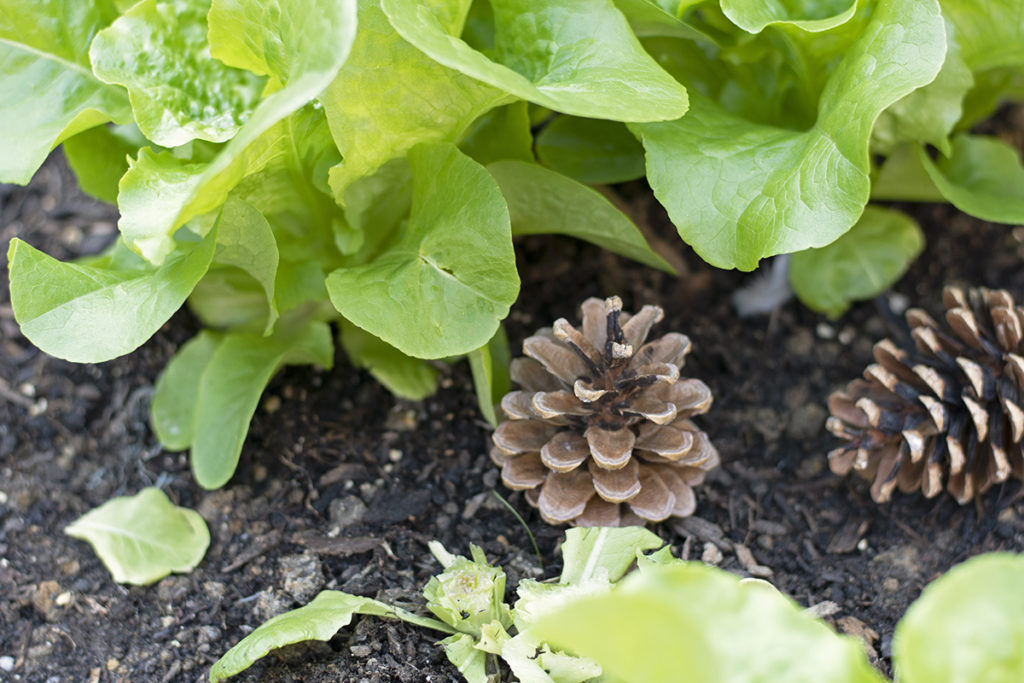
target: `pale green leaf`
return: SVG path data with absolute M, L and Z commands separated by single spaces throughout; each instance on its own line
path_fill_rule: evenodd
M 212 57 L 206 48 L 207 22 L 210 0 L 142 0 L 97 35 L 89 50 L 93 71 L 104 82 L 126 86 L 137 125 L 150 140 L 165 147 L 174 147 L 195 139 L 223 142 L 234 136 L 256 106 L 263 81 L 249 71 L 232 68 Z
M 410 219 L 394 243 L 369 264 L 334 270 L 326 280 L 332 303 L 346 319 L 410 356 L 421 358 L 441 358 L 467 353 L 489 341 L 517 295 L 519 282 L 515 267 L 508 211 L 497 184 L 485 169 L 461 153 L 451 144 L 420 144 L 409 152 L 414 181 Z
M 511 218 L 513 235 L 540 234 L 564 234 L 588 241 L 609 250 L 670 273 L 674 272 L 664 259 L 652 250 L 634 223 L 607 199 L 595 190 L 565 176 L 535 164 L 511 160 L 492 163 L 488 169 L 497 181 L 506 200 Z
M 979 72 L 1004 67 L 1015 67 L 1024 66 L 1024 4 L 1019 0 L 988 0 L 981 6 L 974 0 L 941 0 L 943 14 L 954 24 L 957 40 L 962 47 L 964 60 L 973 72 Z
M 559 583 L 565 585 L 581 584 L 600 574 L 613 582 L 621 578 L 636 560 L 638 552 L 660 548 L 665 543 L 656 534 L 642 527 L 592 527 L 568 529 L 562 548 L 563 568 Z
M 209 675 L 210 683 L 217 683 L 246 669 L 273 649 L 308 640 L 328 641 L 342 628 L 350 623 L 355 614 L 392 617 L 418 625 L 449 633 L 453 632 L 446 625 L 435 620 L 418 616 L 375 600 L 332 590 L 320 592 L 308 605 L 286 612 L 267 621 L 235 645 L 212 666 Z
M 794 3 L 783 0 L 721 0 L 722 11 L 732 22 L 749 33 L 759 33 L 769 26 L 793 27 L 806 32 L 817 32 L 826 31 L 847 22 L 854 16 L 857 6 L 856 0 L 816 0 Z
M 903 143 L 892 151 L 878 170 L 872 182 L 871 193 L 871 200 L 912 201 L 943 202 L 945 198 L 932 181 L 925 168 L 919 154 L 919 145 L 915 143 Z
M 189 308 L 205 327 L 234 332 L 266 333 L 268 310 L 266 294 L 257 282 L 248 274 L 239 268 L 214 264 L 194 289 L 187 302 Z
M 947 24 L 947 51 L 945 60 L 939 73 L 932 82 L 908 94 L 881 113 L 872 131 L 871 151 L 877 154 L 888 154 L 899 144 L 907 142 L 918 142 L 934 145 L 945 154 L 951 153 L 948 137 L 961 118 L 964 98 L 975 82 L 964 60 L 951 26 Z
M 476 648 L 475 637 L 468 634 L 462 633 L 450 636 L 439 643 L 444 649 L 446 657 L 458 670 L 468 683 L 488 683 L 488 678 L 486 672 L 486 659 L 487 653 Z
M 89 542 L 116 582 L 143 585 L 152 583 L 174 572 L 189 572 L 201 561 L 209 545 L 210 537 L 206 524 L 197 512 L 173 504 L 159 488 L 147 487 L 134 496 L 116 497 L 82 516 L 63 529 L 66 534 Z
M 810 308 L 834 317 L 845 311 L 852 301 L 869 299 L 883 292 L 899 279 L 924 247 L 924 237 L 918 225 L 905 213 L 869 205 L 854 227 L 830 245 L 793 254 L 789 266 L 790 280 L 794 291 L 801 301 Z
M 687 110 L 687 92 L 646 54 L 627 22 L 611 0 L 550 0 L 541 4 L 530 0 L 495 0 L 492 4 L 495 24 L 494 45 L 487 57 L 444 29 L 422 0 L 382 0 L 382 7 L 394 27 L 407 40 L 439 63 L 519 97 L 568 114 L 624 121 L 660 121 L 678 118 Z
M 870 130 L 879 113 L 908 93 L 934 80 L 945 56 L 945 28 L 936 1 L 896 0 L 881 4 L 830 76 L 820 97 L 818 120 L 809 130 L 798 131 L 757 124 L 730 113 L 706 98 L 694 96 L 690 112 L 680 120 L 667 123 L 630 124 L 646 148 L 648 179 L 684 239 L 708 262 L 719 267 L 752 270 L 763 257 L 827 245 L 849 229 L 859 218 L 870 192 L 868 146 Z
M 459 632 L 468 633 L 478 637 L 485 626 L 495 622 L 507 629 L 512 623 L 511 613 L 504 601 L 506 578 L 504 571 L 487 563 L 486 557 L 479 547 L 471 545 L 472 559 L 452 555 L 436 542 L 431 542 L 431 550 L 446 562 L 444 571 L 430 579 L 423 590 L 427 608 L 441 620 Z
M 222 208 L 217 223 L 217 248 L 214 258 L 216 264 L 234 266 L 248 273 L 260 286 L 265 294 L 268 312 L 264 332 L 270 333 L 278 317 L 275 296 L 275 282 L 279 259 L 278 248 L 271 226 L 261 212 L 250 203 L 235 199 L 229 199 Z
M 998 138 L 962 134 L 954 138 L 950 157 L 933 161 L 922 147 L 918 149 L 919 158 L 932 181 L 945 198 L 961 210 L 973 216 L 994 222 L 1016 224 L 1024 223 L 1024 168 L 1018 151 Z
M 538 159 L 549 168 L 582 183 L 591 184 L 619 183 L 643 177 L 645 173 L 644 148 L 622 123 L 595 119 L 561 116 L 546 126 L 537 136 L 536 149 Z
M 410 400 L 420 400 L 434 393 L 437 386 L 437 370 L 424 360 L 411 357 L 362 329 L 343 320 L 339 327 L 340 342 L 349 359 L 355 367 L 365 369 L 379 382 L 395 395 Z
M 529 103 L 521 100 L 511 104 L 494 109 L 480 117 L 472 124 L 459 144 L 459 149 L 482 165 L 501 160 L 510 159 L 534 162 L 533 139 L 529 114 Z
M 170 236 L 176 228 L 195 216 L 214 210 L 223 203 L 231 189 L 245 176 L 263 169 L 269 161 L 264 155 L 270 143 L 252 144 L 276 124 L 319 95 L 331 81 L 347 57 L 356 29 L 355 0 L 281 0 L 273 6 L 291 20 L 251 26 L 252 32 L 240 33 L 224 32 L 246 46 L 258 46 L 260 50 L 273 50 L 275 57 L 265 59 L 268 65 L 282 64 L 288 72 L 272 74 L 284 86 L 263 99 L 248 120 L 211 162 L 199 164 L 183 163 L 173 169 L 169 160 L 156 164 L 157 157 L 151 154 L 133 165 L 121 182 L 119 198 L 122 214 L 119 227 L 127 242 L 151 262 L 160 263 L 170 251 Z M 267 7 L 256 0 L 239 0 L 243 9 L 257 14 Z M 212 31 L 219 21 L 215 5 L 209 19 Z M 214 44 L 214 56 L 230 48 Z
M 456 142 L 476 118 L 493 107 L 509 100 L 506 94 L 472 79 L 433 60 L 411 44 L 392 28 L 376 0 L 367 0 L 359 6 L 359 31 L 347 62 L 321 97 L 334 139 L 344 158 L 341 164 L 331 170 L 330 184 L 340 203 L 345 204 L 345 190 L 354 180 L 372 173 L 384 163 L 405 153 L 418 142 Z M 437 2 L 436 7 L 443 8 L 452 3 Z M 439 21 L 433 13 L 425 9 L 433 21 Z
M 0 182 L 27 183 L 52 149 L 61 141 L 79 132 L 111 120 L 127 124 L 132 118 L 126 91 L 121 88 L 103 83 L 92 73 L 88 58 L 88 47 L 96 33 L 116 18 L 116 10 L 106 0 L 32 0 L 0 0 L 0 92 L 5 93 L 0 102 Z
M 194 412 L 199 390 L 200 380 L 221 340 L 221 335 L 204 330 L 183 345 L 165 367 L 157 380 L 150 406 L 150 423 L 163 448 L 172 451 L 181 451 L 190 447 L 194 439 Z
M 1024 589 L 1024 557 L 1007 553 L 993 553 L 974 558 L 954 568 L 925 588 L 919 599 L 912 604 L 898 625 L 893 640 L 893 658 L 900 683 L 951 683 L 958 682 L 1015 683 L 1024 679 Z
M 248 428 L 264 388 L 279 368 L 287 364 L 317 364 L 328 369 L 333 361 L 333 346 L 329 326 L 322 322 L 301 323 L 295 320 L 288 320 L 289 324 L 282 324 L 282 332 L 266 337 L 254 334 L 234 333 L 227 334 L 211 356 L 202 372 L 194 408 L 191 462 L 196 481 L 204 488 L 213 489 L 224 485 L 234 473 Z
M 695 4 L 701 0 L 691 0 L 687 2 L 655 2 L 651 0 L 615 0 L 615 5 L 625 16 L 635 34 L 639 37 L 659 36 L 688 39 L 710 44 L 715 43 L 708 35 L 682 20 L 681 15 L 687 4 Z M 677 5 L 673 9 L 670 5 Z
M 129 163 L 128 158 L 136 156 L 139 149 L 148 143 L 135 125 L 119 126 L 97 126 L 64 140 L 62 148 L 69 165 L 75 174 L 80 188 L 89 195 L 113 204 L 117 202 L 118 184 L 120 179 L 128 169 Z
M 202 242 L 166 262 L 163 266 L 137 270 L 121 270 L 103 262 L 87 265 L 59 262 L 18 239 L 11 240 L 8 256 L 10 271 L 12 308 L 23 334 L 38 347 L 50 355 L 76 362 L 102 362 L 131 352 L 147 340 L 177 311 L 208 268 L 214 252 L 216 234 L 212 231 Z
M 882 679 L 869 665 L 857 640 L 836 634 L 825 624 L 804 613 L 795 603 L 764 583 L 742 583 L 732 574 L 696 563 L 654 567 L 628 576 L 609 593 L 572 602 L 557 612 L 544 614 L 530 630 L 552 645 L 592 658 L 602 666 L 606 676 L 615 680 L 641 683 L 675 683 L 683 672 L 688 683 L 747 682 L 828 683 L 881 683 Z M 656 653 L 656 656 L 637 656 L 639 652 Z
M 479 407 L 484 418 L 494 427 L 499 423 L 495 407 L 510 390 L 510 376 L 509 372 L 510 354 L 508 340 L 503 327 L 499 326 L 497 331 L 488 343 L 470 353 L 468 357 Z

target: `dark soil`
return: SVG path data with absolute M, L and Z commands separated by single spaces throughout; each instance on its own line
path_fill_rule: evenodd
M 396 400 L 339 355 L 334 372 L 290 368 L 273 380 L 254 421 L 237 474 L 226 489 L 207 493 L 193 483 L 185 455 L 163 452 L 146 424 L 153 380 L 177 347 L 196 330 L 189 313 L 180 313 L 138 352 L 99 366 L 70 364 L 47 357 L 19 335 L 3 286 L 0 306 L 0 681 L 189 681 L 202 679 L 212 662 L 259 623 L 330 588 L 416 605 L 420 587 L 438 570 L 425 545 L 434 538 L 460 554 L 475 542 L 508 571 L 510 588 L 523 576 L 556 575 L 562 530 L 546 526 L 519 495 L 505 490 L 487 456 L 489 430 L 478 414 L 466 364 L 447 365 L 439 394 L 417 405 Z M 532 238 L 518 244 L 523 293 L 506 325 L 514 347 L 533 330 L 561 316 L 575 318 L 575 305 L 588 296 L 622 295 L 628 309 L 655 302 L 667 311 L 659 330 L 686 332 L 695 345 L 685 371 L 713 388 L 716 403 L 702 422 L 723 456 L 723 465 L 699 491 L 696 517 L 654 528 L 685 558 L 706 560 L 738 574 L 763 576 L 805 606 L 814 606 L 842 631 L 862 636 L 875 663 L 887 672 L 893 626 L 924 585 L 949 567 L 983 551 L 1024 548 L 1024 504 L 1017 481 L 994 488 L 975 505 L 960 507 L 946 495 L 931 501 L 904 495 L 881 507 L 870 500 L 865 483 L 829 474 L 825 455 L 836 443 L 823 429 L 825 396 L 859 374 L 870 359 L 871 345 L 889 331 L 881 310 L 915 304 L 936 312 L 945 283 L 1004 287 L 1024 299 L 1024 237 L 1019 229 L 979 222 L 945 206 L 904 206 L 923 224 L 929 248 L 890 296 L 863 304 L 833 323 L 790 301 L 770 316 L 740 320 L 729 297 L 752 276 L 710 269 L 682 247 L 658 209 L 641 193 L 636 201 L 689 267 L 685 278 L 672 278 L 564 238 Z M 171 576 L 153 586 L 128 588 L 115 584 L 88 545 L 62 534 L 62 527 L 101 502 L 156 484 L 177 503 L 198 509 L 210 526 L 212 542 L 205 560 L 192 574 Z M 373 618 L 359 618 L 329 643 L 288 647 L 238 678 L 247 681 L 459 681 L 429 631 Z M 113 237 L 116 216 L 110 208 L 81 197 L 60 158 L 54 158 L 27 188 L 0 186 L 0 249 L 15 235 L 60 258 L 96 252 Z M 540 546 L 546 568 L 541 571 L 525 531 L 491 492 L 496 488 L 524 517 Z

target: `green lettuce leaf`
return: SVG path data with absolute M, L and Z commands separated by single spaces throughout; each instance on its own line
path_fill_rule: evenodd
M 1024 611 L 1024 557 L 1007 553 L 992 553 L 977 557 L 957 566 L 925 588 L 918 600 L 913 603 L 897 626 L 893 641 L 893 654 L 898 680 L 904 683 L 944 683 L 956 681 L 983 681 L 993 683 L 1008 683 L 1024 680 L 1024 626 L 1020 616 Z
M 650 248 L 643 236 L 633 222 L 598 192 L 569 178 L 535 164 L 511 160 L 492 163 L 488 169 L 497 181 L 507 201 L 514 235 L 539 234 L 565 234 L 591 242 L 609 250 L 670 273 L 674 273 L 670 265 Z
M 193 217 L 216 209 L 244 176 L 262 170 L 268 161 L 262 155 L 271 144 L 267 140 L 254 144 L 277 123 L 316 97 L 333 79 L 347 57 L 356 31 L 355 0 L 281 0 L 272 6 L 253 0 L 238 0 L 229 7 L 258 16 L 264 11 L 273 11 L 295 20 L 246 24 L 247 31 L 221 30 L 218 25 L 226 17 L 215 3 L 208 18 L 211 31 L 217 31 L 224 40 L 211 43 L 211 53 L 229 63 L 241 53 L 250 55 L 258 51 L 268 66 L 283 69 L 271 75 L 284 86 L 263 99 L 239 131 L 211 161 L 206 163 L 179 162 L 144 152 L 121 181 L 119 197 L 122 213 L 119 228 L 128 244 L 152 263 L 161 263 L 171 248 L 170 236 L 176 228 Z M 237 17 L 237 13 L 228 13 L 227 18 Z
M 791 27 L 808 32 L 817 32 L 826 31 L 847 22 L 854 16 L 857 6 L 856 0 L 815 0 L 807 2 L 793 3 L 759 0 L 721 0 L 722 11 L 732 22 L 749 33 L 759 33 L 769 26 Z
M 444 648 L 446 657 L 458 670 L 463 676 L 467 683 L 488 683 L 488 678 L 486 672 L 486 652 L 476 648 L 476 638 L 470 634 L 460 633 L 448 637 L 438 643 Z
M 348 61 L 321 97 L 332 133 L 345 160 L 331 171 L 330 184 L 340 203 L 345 204 L 345 190 L 354 180 L 370 174 L 387 161 L 405 154 L 411 147 L 420 142 L 456 142 L 475 119 L 488 110 L 509 99 L 505 93 L 474 80 L 431 59 L 395 31 L 375 0 L 365 0 L 359 7 L 359 29 Z M 457 2 L 434 2 L 436 8 L 452 7 Z
M 174 505 L 159 488 L 147 487 L 134 496 L 117 497 L 90 511 L 66 527 L 64 533 L 89 542 L 116 582 L 143 585 L 152 583 L 174 572 L 189 572 L 202 560 L 210 542 L 209 531 L 202 517 L 194 511 Z
M 195 139 L 223 142 L 233 137 L 252 112 L 262 88 L 261 79 L 249 71 L 232 68 L 211 56 L 205 47 L 210 0 L 142 0 L 96 36 L 89 51 L 94 73 L 106 83 L 122 85 L 127 88 L 137 125 L 150 140 L 164 147 L 174 147 Z
M 141 147 L 148 143 L 137 127 L 133 125 L 115 126 L 105 126 L 101 125 L 84 131 L 65 140 L 62 148 L 69 165 L 75 174 L 80 188 L 86 193 L 96 198 L 114 204 L 117 200 L 119 180 L 129 168 L 129 157 L 135 157 Z
M 988 0 L 982 8 L 972 0 L 941 0 L 943 15 L 954 24 L 957 40 L 963 49 L 963 58 L 972 71 L 979 72 L 1004 67 L 1024 65 L 1024 22 L 1022 18 L 1022 5 L 1020 0 Z
M 278 247 L 270 224 L 260 211 L 250 203 L 230 198 L 224 205 L 219 215 L 217 225 L 217 248 L 214 258 L 216 264 L 234 266 L 249 274 L 261 286 L 266 298 L 267 312 L 264 333 L 271 332 L 278 317 L 275 293 L 275 282 L 279 260 Z
M 447 143 L 422 143 L 411 150 L 409 156 L 414 182 L 410 219 L 395 243 L 368 264 L 334 270 L 326 280 L 332 303 L 346 319 L 410 356 L 421 358 L 440 358 L 467 353 L 485 344 L 492 336 L 518 294 L 519 281 L 516 273 L 508 211 L 497 184 L 485 169 Z
M 437 385 L 437 370 L 422 359 L 411 357 L 362 329 L 343 320 L 339 327 L 340 343 L 354 366 L 365 369 L 379 382 L 395 395 L 410 400 L 420 400 L 434 393 Z
M 947 24 L 947 51 L 945 60 L 935 80 L 909 94 L 893 104 L 879 116 L 872 131 L 871 150 L 875 153 L 889 154 L 898 144 L 908 142 L 919 142 L 933 145 L 945 154 L 950 154 L 950 145 L 948 137 L 962 117 L 964 97 L 974 84 L 974 80 L 964 60 L 951 26 Z
M 198 396 L 201 377 L 222 339 L 222 335 L 204 330 L 180 347 L 157 380 L 150 406 L 150 422 L 158 439 L 164 448 L 171 451 L 187 450 L 194 440 L 194 411 Z
M 687 110 L 686 90 L 659 67 L 644 51 L 625 19 L 610 0 L 551 0 L 541 3 L 524 0 L 496 0 L 491 3 L 494 10 L 494 44 L 488 56 L 472 48 L 440 23 L 422 0 L 381 0 L 381 6 L 394 27 L 404 38 L 438 62 L 513 95 L 559 111 L 575 115 L 624 121 L 660 121 L 678 118 Z
M 702 31 L 682 20 L 681 16 L 688 5 L 697 4 L 702 0 L 673 1 L 635 0 L 615 0 L 615 4 L 627 19 L 634 33 L 639 37 L 658 36 L 689 39 L 714 45 L 714 40 Z
M 482 165 L 486 165 L 495 161 L 510 159 L 530 162 L 534 161 L 533 146 L 533 138 L 529 113 L 529 104 L 522 100 L 492 110 L 480 117 L 472 124 L 459 144 L 459 149 Z
M 812 309 L 835 317 L 845 311 L 852 301 L 869 299 L 883 292 L 899 279 L 924 247 L 924 237 L 918 225 L 905 213 L 869 205 L 854 227 L 830 245 L 793 254 L 789 266 L 790 280 L 794 291 L 803 303 Z
M 870 192 L 868 145 L 871 128 L 880 111 L 936 77 L 945 55 L 945 28 L 936 1 L 895 0 L 879 6 L 857 41 L 849 48 L 820 95 L 818 120 L 809 130 L 797 131 L 756 124 L 730 113 L 708 98 L 694 96 L 689 114 L 674 122 L 631 124 L 646 148 L 648 178 L 657 197 L 666 207 L 682 238 L 710 263 L 719 267 L 752 270 L 762 257 L 827 245 L 848 230 L 859 218 Z
M 102 362 L 131 352 L 153 335 L 180 307 L 211 264 L 217 232 L 211 231 L 203 241 L 159 267 L 124 270 L 111 263 L 109 258 L 95 260 L 89 265 L 59 262 L 18 239 L 11 240 L 8 256 L 10 272 L 12 308 L 23 334 L 47 354 L 75 362 Z
M 333 363 L 333 347 L 330 329 L 326 323 L 314 321 L 304 324 L 291 318 L 281 331 L 268 337 L 253 334 L 230 333 L 225 336 L 203 368 L 193 409 L 193 441 L 191 445 L 191 463 L 196 480 L 203 488 L 214 489 L 223 486 L 234 473 L 248 428 L 264 388 L 280 367 L 289 364 L 317 364 L 328 369 Z M 184 397 L 185 390 L 174 389 L 173 394 Z
M 233 647 L 212 666 L 209 675 L 210 683 L 217 683 L 246 669 L 273 649 L 307 640 L 329 641 L 338 630 L 349 624 L 355 614 L 360 614 L 398 618 L 411 623 L 447 633 L 453 632 L 448 626 L 435 620 L 419 616 L 372 599 L 349 594 L 338 591 L 329 590 L 320 592 L 309 604 L 274 617 L 260 626 Z
M 870 667 L 858 642 L 851 637 L 836 635 L 827 625 L 802 612 L 797 604 L 763 582 L 743 583 L 732 574 L 696 563 L 654 566 L 631 574 L 608 593 L 571 602 L 559 610 L 541 615 L 529 630 L 554 647 L 563 648 L 597 661 L 608 678 L 656 683 L 678 682 L 680 671 L 686 671 L 686 680 L 695 683 L 726 681 L 786 681 L 790 683 L 881 683 L 882 678 Z M 638 652 L 658 653 L 654 656 L 637 656 Z
M 495 406 L 500 403 L 502 397 L 510 391 L 510 351 L 507 336 L 503 327 L 499 326 L 497 331 L 488 343 L 470 353 L 468 357 L 479 407 L 484 418 L 495 428 L 499 422 Z
M 933 161 L 923 148 L 918 147 L 918 157 L 933 183 L 947 200 L 966 213 L 993 222 L 1016 224 L 1024 223 L 1024 171 L 1019 152 L 1009 145 L 996 138 L 963 134 L 954 138 L 950 156 Z
M 131 122 L 131 110 L 126 92 L 122 88 L 104 83 L 93 74 L 88 59 L 88 47 L 95 33 L 117 18 L 116 8 L 105 0 L 35 0 L 0 0 L 0 91 L 6 94 L 0 100 L 0 181 L 26 184 L 54 146 L 79 132 L 111 120 L 121 123 Z
M 620 183 L 643 177 L 645 173 L 644 151 L 642 146 L 622 123 L 595 119 L 561 116 L 543 128 L 536 138 L 536 150 L 538 159 L 549 168 L 582 183 L 591 184 Z

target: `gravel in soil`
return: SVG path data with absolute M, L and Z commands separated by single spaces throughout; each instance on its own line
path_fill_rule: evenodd
M 475 542 L 508 571 L 510 590 L 521 577 L 556 575 L 561 530 L 544 525 L 519 494 L 505 490 L 487 456 L 489 430 L 478 414 L 466 364 L 445 365 L 438 395 L 417 404 L 397 400 L 339 355 L 334 372 L 289 367 L 272 382 L 257 413 L 236 475 L 227 488 L 207 493 L 193 484 L 185 455 L 163 451 L 146 425 L 153 380 L 176 348 L 197 329 L 188 312 L 177 314 L 144 348 L 102 365 L 75 365 L 45 356 L 17 331 L 4 284 L 0 300 L 0 679 L 15 681 L 200 681 L 218 656 L 264 620 L 309 600 L 321 589 L 334 588 L 418 607 L 420 587 L 439 569 L 425 545 L 434 538 L 460 554 Z M 863 482 L 831 476 L 824 457 L 835 441 L 823 430 L 825 396 L 859 374 L 870 360 L 872 342 L 887 334 L 885 310 L 917 305 L 937 311 L 944 283 L 1004 287 L 1024 299 L 1024 237 L 1020 230 L 973 220 L 946 206 L 906 205 L 926 230 L 928 249 L 892 293 L 830 322 L 791 301 L 768 316 L 738 319 L 729 296 L 754 276 L 710 269 L 680 243 L 649 196 L 634 189 L 634 202 L 688 272 L 678 279 L 640 267 L 587 245 L 559 237 L 529 238 L 518 244 L 523 293 L 506 324 L 513 344 L 558 317 L 575 318 L 575 305 L 588 296 L 621 295 L 630 309 L 654 302 L 667 311 L 657 331 L 684 331 L 695 345 L 684 372 L 710 384 L 716 403 L 701 422 L 722 454 L 723 465 L 699 490 L 696 516 L 654 528 L 680 555 L 744 575 L 762 577 L 845 632 L 861 637 L 873 661 L 886 672 L 894 624 L 925 584 L 953 565 L 981 552 L 1024 548 L 1024 504 L 1017 481 L 996 487 L 975 504 L 960 507 L 946 495 L 930 501 L 898 494 L 892 504 L 874 505 Z M 88 546 L 61 533 L 67 523 L 114 496 L 158 484 L 177 503 L 200 511 L 213 536 L 208 555 L 196 570 L 143 588 L 117 586 Z M 242 681 L 459 681 L 429 631 L 374 618 L 359 618 L 328 643 L 298 645 L 276 652 L 238 678 Z M 0 186 L 0 249 L 15 235 L 60 258 L 98 252 L 116 233 L 114 209 L 82 197 L 60 158 L 51 159 L 27 188 Z M 542 571 L 524 529 L 492 493 L 496 488 L 524 517 L 538 541 L 545 565 Z

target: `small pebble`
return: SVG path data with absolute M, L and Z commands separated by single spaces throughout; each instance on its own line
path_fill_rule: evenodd
M 391 462 L 396 463 L 402 460 L 404 454 L 401 450 L 397 449 L 390 449 L 388 453 L 388 457 Z
M 823 322 L 819 322 L 815 329 L 817 336 L 822 339 L 834 339 L 836 336 L 836 331 L 832 326 Z
M 0 670 L 4 671 L 9 672 L 13 670 L 15 661 L 13 657 L 4 655 L 6 656 L 0 656 Z
M 701 558 L 702 562 L 709 565 L 716 566 L 722 562 L 723 558 L 723 554 L 716 545 L 710 542 L 704 542 Z
M 899 582 L 896 578 L 888 577 L 883 582 L 883 589 L 888 592 L 892 593 L 896 592 L 899 588 Z
M 118 659 L 114 658 L 109 658 L 106 663 L 107 670 L 113 672 L 119 667 L 120 663 Z

